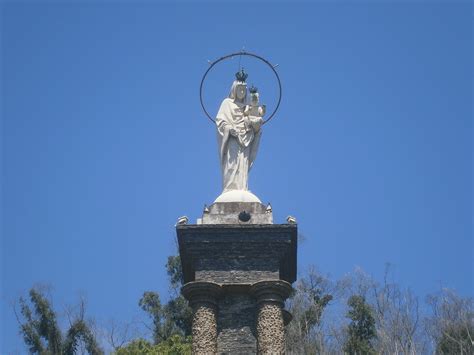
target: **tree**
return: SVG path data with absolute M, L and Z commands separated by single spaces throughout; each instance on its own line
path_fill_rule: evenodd
M 402 290 L 398 284 L 389 281 L 391 266 L 387 265 L 385 271 L 384 279 L 381 285 L 374 280 L 370 279 L 370 303 L 373 309 L 376 322 L 377 336 L 375 347 L 377 353 L 402 354 L 426 353 L 427 349 L 427 342 L 421 331 L 420 324 L 420 315 L 418 298 L 412 293 L 410 289 Z
M 152 320 L 153 325 L 152 328 L 154 343 L 159 344 L 174 335 L 185 336 L 191 335 L 192 311 L 187 302 L 180 294 L 179 290 L 183 282 L 183 276 L 179 256 L 170 256 L 166 265 L 170 283 L 170 287 L 174 296 L 164 305 L 162 304 L 158 293 L 151 291 L 145 291 L 139 302 L 141 309 L 147 313 Z
M 436 347 L 436 353 L 441 354 L 474 354 L 474 311 L 472 298 L 463 298 L 457 295 L 452 290 L 444 289 L 436 294 L 429 295 L 426 302 L 431 306 L 432 314 L 426 321 L 428 334 L 431 336 Z
M 134 340 L 126 346 L 118 350 L 114 355 L 187 355 L 191 354 L 192 342 L 190 337 L 183 337 L 178 335 L 174 335 L 158 344 L 154 344 L 142 338 Z
M 63 345 L 63 354 L 76 354 L 79 345 L 79 341 L 83 340 L 86 349 L 89 354 L 93 355 L 98 354 L 102 354 L 103 352 L 99 347 L 97 343 L 94 335 L 89 326 L 85 323 L 83 319 L 77 319 L 70 327 L 66 335 Z
M 153 344 L 150 342 L 142 338 L 139 338 L 132 341 L 125 346 L 122 347 L 118 349 L 115 353 L 117 355 L 139 355 L 152 354 L 153 348 Z
M 81 302 L 79 315 L 70 319 L 69 328 L 64 336 L 58 325 L 56 314 L 51 305 L 51 302 L 39 288 L 32 288 L 29 292 L 29 303 L 22 296 L 19 301 L 21 315 L 23 319 L 17 314 L 17 318 L 20 325 L 20 332 L 31 354 L 52 355 L 71 355 L 76 353 L 80 344 L 83 344 L 86 351 L 92 355 L 104 354 L 102 350 L 98 345 L 94 335 L 90 327 L 84 319 L 85 311 L 85 305 L 83 301 Z
M 166 314 L 176 326 L 186 336 L 190 335 L 192 330 L 192 310 L 189 306 L 187 300 L 181 295 L 180 290 L 184 283 L 184 278 L 181 263 L 180 256 L 169 256 L 166 266 L 167 272 L 169 278 L 170 286 L 174 296 L 170 299 L 165 308 Z
M 314 353 L 322 353 L 325 347 L 325 333 L 322 327 L 322 320 L 323 312 L 333 298 L 334 289 L 329 279 L 318 272 L 314 267 L 310 267 L 308 273 L 297 282 L 295 286 L 295 291 L 288 301 L 288 308 L 293 317 L 287 329 L 286 336 L 287 352 L 291 354 Z
M 169 256 L 166 266 L 170 284 L 171 298 L 166 304 L 162 304 L 159 294 L 153 291 L 146 291 L 139 301 L 139 305 L 142 310 L 148 314 L 152 321 L 153 343 L 141 338 L 133 341 L 117 350 L 115 355 L 136 355 L 134 354 L 147 355 L 163 354 L 172 355 L 184 355 L 191 354 L 191 333 L 192 311 L 187 302 L 180 294 L 180 289 L 183 283 L 183 275 L 179 256 Z
M 389 268 L 387 268 L 383 282 L 379 283 L 360 269 L 336 282 L 318 272 L 313 266 L 296 282 L 294 292 L 287 302 L 287 309 L 293 314 L 293 321 L 286 327 L 287 354 L 336 354 L 345 353 L 357 355 L 368 354 L 409 354 L 426 353 L 449 354 L 474 354 L 474 303 L 472 298 L 462 298 L 447 288 L 426 298 L 431 310 L 430 314 L 420 312 L 418 298 L 408 289 L 403 289 L 396 283 L 389 280 Z M 138 305 L 151 319 L 150 329 L 152 337 L 146 338 L 142 328 L 143 324 L 136 319 L 122 327 L 113 322 L 111 330 L 103 340 L 109 340 L 114 355 L 186 355 L 191 353 L 191 329 L 192 311 L 187 302 L 180 294 L 183 278 L 179 256 L 169 256 L 166 266 L 170 284 L 170 299 L 164 303 L 158 293 L 151 291 L 144 292 Z M 67 355 L 80 353 L 103 354 L 103 350 L 97 344 L 95 328 L 90 320 L 85 321 L 85 303 L 82 299 L 78 307 L 64 310 L 68 321 L 67 327 L 60 327 L 50 298 L 45 291 L 36 287 L 29 290 L 29 298 L 19 298 L 20 313 L 15 310 L 20 326 L 20 332 L 31 354 L 47 355 Z M 347 300 L 348 307 L 346 313 L 342 311 Z
M 164 305 L 161 304 L 160 298 L 158 293 L 150 291 L 146 291 L 143 295 L 139 302 L 139 306 L 149 315 L 152 320 L 153 324 L 152 330 L 153 334 L 154 343 L 158 344 L 173 335 L 185 335 L 185 330 L 180 326 L 186 321 L 181 318 L 182 311 L 187 305 L 183 303 L 182 307 L 177 306 L 176 300 L 170 300 L 168 304 Z
M 365 298 L 359 295 L 354 295 L 349 298 L 348 303 L 349 309 L 346 315 L 351 321 L 347 328 L 348 336 L 344 347 L 344 351 L 350 354 L 375 354 L 373 343 L 376 336 L 375 320 L 373 315 L 373 311 L 369 304 L 367 304 Z
M 184 282 L 184 277 L 181 263 L 180 256 L 169 256 L 167 261 L 166 268 L 170 284 L 170 287 L 174 293 L 174 296 L 178 296 L 180 289 Z
M 376 336 L 372 344 L 376 353 L 391 354 L 407 354 L 424 353 L 429 352 L 429 343 L 421 325 L 421 316 L 418 298 L 410 289 L 403 289 L 395 282 L 391 280 L 392 268 L 390 264 L 386 264 L 383 281 L 379 283 L 372 277 L 359 268 L 345 278 L 345 282 L 347 286 L 347 293 L 348 297 L 355 294 L 363 297 L 372 310 L 372 314 L 375 320 Z

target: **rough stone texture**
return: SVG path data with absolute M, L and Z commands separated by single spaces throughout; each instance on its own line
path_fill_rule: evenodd
M 196 266 L 195 279 L 215 282 L 223 284 L 236 283 L 253 283 L 265 279 L 279 279 L 279 260 L 270 258 L 260 258 L 254 257 L 230 259 L 217 255 L 213 258 L 204 258 L 196 261 Z M 262 257 L 266 253 L 262 253 Z
M 251 224 L 273 224 L 273 217 L 271 208 L 266 209 L 269 207 L 258 202 L 227 202 L 223 203 L 217 202 L 207 208 L 203 214 L 202 219 L 202 224 L 242 224 L 246 225 Z M 245 222 L 239 219 L 239 213 L 246 210 L 250 215 L 250 220 Z
M 225 354 L 255 354 L 259 351 L 264 354 L 278 354 L 284 351 L 284 325 L 283 303 L 291 291 L 291 283 L 296 280 L 296 260 L 297 226 L 293 224 L 276 225 L 270 224 L 237 225 L 233 224 L 203 224 L 199 225 L 177 225 L 177 232 L 185 284 L 182 289 L 183 295 L 188 299 L 195 310 L 193 324 L 194 353 Z M 217 328 L 208 332 L 205 327 Z M 215 319 L 211 320 L 212 309 Z
M 217 299 L 222 292 L 222 287 L 218 284 L 211 282 L 189 282 L 182 287 L 181 292 L 188 301 L 193 309 L 192 331 L 193 339 L 192 349 L 194 354 L 215 354 L 217 350 Z
M 259 306 L 257 320 L 257 324 L 258 354 L 282 354 L 285 350 L 285 337 L 284 330 L 285 316 L 282 309 L 285 301 L 290 295 L 292 288 L 290 283 L 282 280 L 263 280 L 251 285 L 250 292 L 256 299 Z
M 202 280 L 223 283 L 250 283 L 265 279 L 280 279 L 293 283 L 296 279 L 297 226 L 293 224 L 276 225 L 177 225 L 177 230 L 179 246 L 185 282 Z M 249 278 L 243 279 L 244 275 Z
M 260 304 L 258 313 L 257 322 L 258 346 L 258 354 L 283 354 L 285 350 L 285 338 L 283 317 L 281 304 L 278 302 L 264 302 Z
M 193 338 L 192 351 L 193 354 L 216 354 L 217 350 L 217 322 L 215 305 L 208 303 L 196 303 L 193 307 L 192 334 Z
M 255 354 L 257 349 L 256 330 L 256 314 L 257 309 L 255 300 L 248 294 L 237 291 L 237 293 L 231 292 L 226 294 L 226 296 L 220 299 L 218 305 L 219 309 L 218 316 L 218 354 Z

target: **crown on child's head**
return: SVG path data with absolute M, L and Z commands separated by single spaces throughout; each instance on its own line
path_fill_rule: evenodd
M 258 88 L 252 85 L 252 86 L 249 90 L 250 93 L 253 94 L 257 93 L 258 92 Z
M 235 74 L 235 78 L 236 76 L 237 81 L 241 82 L 245 82 L 248 76 L 248 74 L 244 72 L 244 71 L 243 67 L 240 71 Z

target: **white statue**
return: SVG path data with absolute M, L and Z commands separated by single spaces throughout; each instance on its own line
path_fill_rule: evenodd
M 216 120 L 218 135 L 218 142 L 223 180 L 223 193 L 233 190 L 248 191 L 248 180 L 249 172 L 255 160 L 261 136 L 261 126 L 263 122 L 263 116 L 265 113 L 265 106 L 258 106 L 258 93 L 256 89 L 252 88 L 250 105 L 246 105 L 247 89 L 247 85 L 245 81 L 248 75 L 242 70 L 236 74 L 236 79 L 232 85 L 229 97 L 223 100 L 217 114 Z
M 266 109 L 266 105 L 259 106 L 259 96 L 258 89 L 253 86 L 249 89 L 250 93 L 250 105 L 246 105 L 244 112 L 244 116 L 248 116 L 252 125 L 257 132 L 260 130 L 260 127 L 263 122 L 263 118 L 261 118 L 265 115 Z

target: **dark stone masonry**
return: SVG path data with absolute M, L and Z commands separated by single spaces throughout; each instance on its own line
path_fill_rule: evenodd
M 238 203 L 216 203 L 205 210 L 203 217 L 197 225 L 180 225 L 176 226 L 185 284 L 182 290 L 183 295 L 189 300 L 194 312 L 193 325 L 193 354 L 280 354 L 285 352 L 284 335 L 284 326 L 292 317 L 282 308 L 292 289 L 291 285 L 296 279 L 297 237 L 297 224 L 272 224 L 271 208 L 262 204 L 240 202 Z

